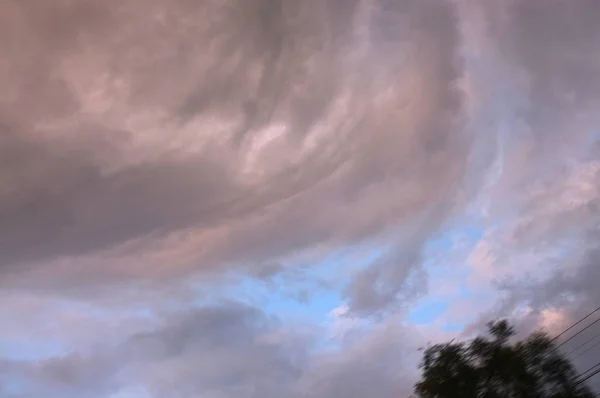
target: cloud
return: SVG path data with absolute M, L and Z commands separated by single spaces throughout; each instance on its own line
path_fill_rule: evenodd
M 28 381 L 22 396 L 36 396 L 42 388 L 52 396 L 75 396 L 82 394 L 93 396 L 115 393 L 124 388 L 142 384 L 152 395 L 169 396 L 203 394 L 210 396 L 223 396 L 238 391 L 249 396 L 275 396 L 288 389 L 300 373 L 305 361 L 304 342 L 301 337 L 293 335 L 278 337 L 276 323 L 256 309 L 233 303 L 201 308 L 174 314 L 160 319 L 160 326 L 135 333 L 116 346 L 100 345 L 97 349 L 87 353 L 73 354 L 47 359 L 28 365 L 23 369 L 17 362 L 9 366 L 9 370 Z
M 33 397 L 45 390 L 49 397 L 92 396 L 116 394 L 142 386 L 149 396 L 194 396 L 221 397 L 236 394 L 250 397 L 303 396 L 307 394 L 320 397 L 342 394 L 358 397 L 370 390 L 375 397 L 386 397 L 396 393 L 408 393 L 412 387 L 411 380 L 416 370 L 402 370 L 404 365 L 415 360 L 419 353 L 415 348 L 425 342 L 419 330 L 403 324 L 396 317 L 378 325 L 369 335 L 361 334 L 351 345 L 345 344 L 343 350 L 315 354 L 314 345 L 319 329 L 304 331 L 289 329 L 256 308 L 230 302 L 167 314 L 158 321 L 157 326 L 133 334 L 117 346 L 100 345 L 92 351 L 45 359 L 36 363 L 6 362 L 5 370 L 12 378 L 25 380 L 20 397 Z M 363 383 L 366 379 L 377 383 Z
M 464 324 L 463 337 L 479 330 L 489 319 L 509 315 L 526 331 L 543 326 L 553 331 L 597 306 L 598 132 L 600 9 L 594 0 L 559 1 L 491 0 L 400 0 L 244 0 L 95 2 L 59 0 L 52 3 L 7 1 L 0 4 L 0 86 L 0 296 L 9 303 L 0 312 L 6 330 L 0 331 L 0 349 L 14 347 L 1 356 L 0 379 L 13 396 L 106 396 L 134 391 L 141 396 L 273 396 L 402 396 L 411 390 L 420 343 L 451 337 L 442 328 Z M 262 305 L 271 298 L 302 296 L 302 306 L 319 306 L 324 289 L 331 296 L 313 318 L 294 325 L 287 314 L 267 314 Z M 409 313 L 423 296 L 449 304 L 434 323 L 417 327 L 407 323 Z M 266 281 L 277 293 L 256 304 L 248 277 Z M 330 329 L 347 325 L 353 338 L 329 340 Z M 326 315 L 336 307 L 345 309 L 333 327 Z M 456 233 L 461 242 L 448 243 Z
M 59 3 L 47 14 L 35 6 L 12 3 L 3 7 L 22 22 L 5 27 L 19 32 L 23 45 L 11 42 L 10 60 L 34 63 L 18 73 L 10 67 L 18 100 L 3 104 L 2 165 L 3 194 L 0 201 L 4 222 L 0 231 L 5 285 L 64 286 L 64 281 L 88 285 L 128 279 L 146 280 L 212 271 L 235 265 L 251 269 L 270 262 L 289 261 L 290 254 L 367 240 L 415 214 L 433 214 L 441 221 L 461 178 L 466 148 L 460 130 L 460 93 L 453 84 L 460 75 L 455 17 L 450 6 L 433 2 L 390 4 L 359 3 L 353 11 L 350 4 L 256 0 L 242 6 L 210 1 L 194 7 L 184 1 L 168 4 L 158 1 L 144 3 L 145 13 L 136 13 L 138 5 L 108 5 Z M 334 37 L 328 19 L 347 15 L 345 36 Z M 48 95 L 34 95 L 25 83 L 36 74 Z M 389 21 L 411 21 L 399 31 L 388 31 Z M 38 49 L 42 48 L 44 74 L 34 67 Z M 44 105 L 50 99 L 61 108 L 51 113 Z M 392 289 L 399 290 L 401 276 Z

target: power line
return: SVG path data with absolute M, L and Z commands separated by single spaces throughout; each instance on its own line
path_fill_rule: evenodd
M 577 381 L 574 385 L 574 387 L 575 387 L 581 384 L 597 374 L 600 373 L 600 368 L 599 368 L 594 371 L 594 372 L 582 379 Z M 599 362 L 596 366 L 592 367 L 592 368 L 596 367 L 600 364 Z M 586 373 L 590 370 L 587 371 L 583 373 Z
M 594 370 L 596 368 L 600 366 L 600 362 L 594 365 L 578 375 L 577 375 L 575 379 L 579 379 L 587 373 Z
M 598 311 L 600 311 L 600 306 L 594 310 L 590 313 L 573 324 L 558 335 L 554 337 L 551 341 L 552 342 L 556 341 L 559 338 L 573 328 Z
M 572 360 L 574 360 L 579 357 L 588 352 L 592 349 L 599 345 L 600 345 L 600 341 L 595 344 L 591 346 L 587 349 L 575 356 Z
M 593 337 L 587 340 L 583 343 L 578 346 L 574 349 L 565 355 L 568 356 L 574 353 L 587 344 L 592 341 L 600 337 L 600 332 Z M 585 350 L 584 352 L 586 352 Z
M 595 324 L 599 322 L 600 322 L 600 318 L 599 318 L 575 334 L 567 339 L 556 347 L 557 350 L 559 348 L 571 340 L 576 337 L 589 328 Z
M 573 388 L 578 386 L 597 374 L 600 373 L 600 361 L 593 366 L 585 371 L 577 375 L 574 380 Z M 552 395 L 553 394 L 557 392 L 560 391 L 561 387 L 557 387 L 552 391 Z M 591 372 L 593 372 L 592 373 L 586 376 L 586 374 Z M 594 369 L 597 368 L 599 369 Z

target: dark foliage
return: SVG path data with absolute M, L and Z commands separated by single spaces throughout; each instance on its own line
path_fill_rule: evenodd
M 577 378 L 577 374 L 571 363 L 555 349 L 553 341 L 544 333 L 534 333 L 525 340 L 514 343 L 509 342 L 515 331 L 505 320 L 488 324 L 490 337 L 478 337 L 468 343 L 457 343 L 453 342 L 431 346 L 425 350 L 421 365 L 422 378 L 415 386 L 416 396 L 423 398 L 574 398 L 593 398 L 594 394 Z

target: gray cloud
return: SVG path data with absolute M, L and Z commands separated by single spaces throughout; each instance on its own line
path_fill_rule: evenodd
M 381 257 L 357 271 L 357 263 L 325 286 L 339 291 L 353 318 L 404 312 L 428 291 L 427 241 L 456 217 L 475 212 L 487 229 L 483 239 L 493 264 L 470 268 L 481 287 L 505 296 L 473 324 L 473 330 L 490 317 L 511 315 L 526 302 L 533 312 L 522 319 L 524 328 L 539 326 L 545 309 L 559 309 L 571 320 L 593 307 L 597 297 L 597 147 L 591 134 L 598 129 L 600 7 L 595 0 L 545 1 L 328 0 L 166 1 L 59 1 L 7 1 L 0 3 L 0 86 L 0 286 L 4 295 L 39 294 L 39 300 L 63 296 L 118 308 L 121 298 L 155 309 L 193 299 L 194 284 L 218 291 L 222 279 L 239 272 L 275 283 L 283 273 L 280 291 L 293 279 L 305 278 L 327 255 L 361 243 L 382 248 Z M 32 390 L 17 396 L 104 396 L 136 380 L 156 396 L 169 396 L 177 386 L 185 398 L 204 388 L 208 396 L 294 396 L 309 392 L 316 396 L 397 396 L 408 391 L 413 373 L 396 374 L 383 366 L 409 367 L 400 357 L 424 338 L 416 331 L 402 343 L 396 334 L 376 333 L 334 354 L 313 354 L 315 336 L 302 340 L 257 309 L 226 304 L 158 318 L 165 324 L 143 333 L 133 327 L 118 339 L 110 333 L 111 346 L 33 363 L 2 359 L 0 367 L 11 381 L 29 377 Z M 379 381 L 363 391 L 358 384 L 367 378 Z
M 115 347 L 105 343 L 89 352 L 50 358 L 35 363 L 8 361 L 1 365 L 4 373 L 14 379 L 25 380 L 25 387 L 17 396 L 25 398 L 39 395 L 42 390 L 50 397 L 97 396 L 125 393 L 141 386 L 149 397 L 190 397 L 194 396 L 225 397 L 238 394 L 249 397 L 306 396 L 324 397 L 334 395 L 362 396 L 369 390 L 376 398 L 407 393 L 412 389 L 411 381 L 417 370 L 401 371 L 402 367 L 419 355 L 415 347 L 424 343 L 423 336 L 416 330 L 398 323 L 396 319 L 381 325 L 370 335 L 361 337 L 353 346 L 342 351 L 314 354 L 314 345 L 323 330 L 315 329 L 304 332 L 287 328 L 258 309 L 235 303 L 223 303 L 162 316 L 158 327 L 132 335 Z
M 26 380 L 22 397 L 37 396 L 43 390 L 50 396 L 96 396 L 115 393 L 140 384 L 153 396 L 176 397 L 185 397 L 203 394 L 210 396 L 228 396 L 236 392 L 246 396 L 278 396 L 282 393 L 293 393 L 292 386 L 307 366 L 307 340 L 301 335 L 287 334 L 279 329 L 274 319 L 270 319 L 257 309 L 233 303 L 201 308 L 165 317 L 156 329 L 134 334 L 115 347 L 105 344 L 91 352 L 51 358 L 35 363 L 6 362 L 6 370 L 14 377 Z
M 193 6 L 186 2 L 168 3 L 156 1 L 144 4 L 145 12 L 140 15 L 137 4 L 111 5 L 60 3 L 47 12 L 40 6 L 11 3 L 3 6 L 22 21 L 9 24 L 11 72 L 16 100 L 3 102 L 3 191 L 0 203 L 4 221 L 1 231 L 2 267 L 28 283 L 54 280 L 41 268 L 76 257 L 80 282 L 122 278 L 129 274 L 144 278 L 150 271 L 126 271 L 129 261 L 117 261 L 114 250 L 134 242 L 145 251 L 178 250 L 178 235 L 196 236 L 195 246 L 187 241 L 184 259 L 172 258 L 173 273 L 214 269 L 229 263 L 261 264 L 281 260 L 290 253 L 310 250 L 317 245 L 335 245 L 367 239 L 413 214 L 432 211 L 444 194 L 450 199 L 459 183 L 468 146 L 460 131 L 460 94 L 453 84 L 460 75 L 456 22 L 451 6 L 436 2 L 366 3 L 255 1 L 236 6 L 218 1 Z M 43 96 L 22 84 L 36 74 L 42 80 Z M 104 277 L 88 263 L 108 262 Z M 27 69 L 15 70 L 17 60 L 34 64 Z M 394 20 L 407 22 L 391 30 Z

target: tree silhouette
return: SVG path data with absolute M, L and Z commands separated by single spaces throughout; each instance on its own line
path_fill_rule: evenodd
M 421 364 L 422 378 L 415 386 L 416 397 L 427 398 L 593 398 L 594 394 L 583 384 L 569 360 L 556 350 L 553 341 L 543 332 L 534 333 L 526 339 L 512 344 L 508 342 L 514 334 L 514 330 L 505 320 L 488 323 L 490 337 L 478 337 L 468 343 L 458 343 L 452 342 L 431 346 L 425 350 Z

